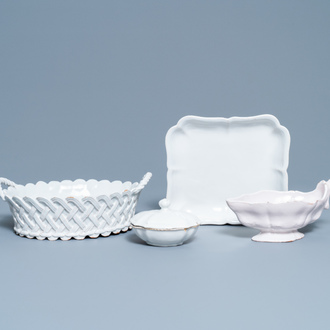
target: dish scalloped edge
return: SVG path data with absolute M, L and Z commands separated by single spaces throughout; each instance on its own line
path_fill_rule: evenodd
M 284 126 L 281 125 L 279 120 L 274 115 L 268 114 L 262 114 L 260 115 L 243 117 L 235 116 L 229 118 L 221 117 L 205 117 L 190 115 L 185 116 L 180 119 L 179 120 L 176 125 L 172 126 L 168 131 L 165 138 L 165 142 L 166 150 L 168 149 L 168 145 L 172 134 L 177 130 L 183 130 L 184 124 L 192 120 L 196 120 L 206 122 L 223 122 L 229 124 L 235 122 L 246 122 L 265 119 L 273 123 L 275 128 L 282 132 L 285 138 L 285 150 L 287 150 L 284 156 L 282 169 L 281 171 L 288 185 L 288 175 L 287 171 L 289 164 L 289 152 L 291 139 L 289 130 Z M 171 171 L 168 170 L 167 175 L 167 182 Z M 285 190 L 289 190 L 287 185 Z

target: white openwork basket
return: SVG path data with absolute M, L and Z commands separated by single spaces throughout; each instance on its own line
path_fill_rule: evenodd
M 41 181 L 35 184 L 18 185 L 7 179 L 0 177 L 0 196 L 9 204 L 14 220 L 14 230 L 16 234 L 30 238 L 57 240 L 68 240 L 72 238 L 83 239 L 87 236 L 95 238 L 100 235 L 108 236 L 112 233 L 126 232 L 131 227 L 130 220 L 134 214 L 139 195 L 150 179 L 152 174 L 148 172 L 139 183 L 115 181 L 111 182 L 106 180 L 99 181 L 93 180 L 80 180 L 72 181 L 66 180 L 61 182 L 55 181 L 47 183 Z M 8 189 L 2 189 L 1 184 L 7 185 Z

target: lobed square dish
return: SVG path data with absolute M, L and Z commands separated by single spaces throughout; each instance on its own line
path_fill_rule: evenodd
M 288 131 L 273 115 L 262 115 L 252 117 L 212 118 L 189 116 L 184 117 L 174 126 L 170 128 L 166 136 L 167 164 L 168 169 L 167 178 L 167 197 L 173 209 L 192 213 L 200 219 L 200 224 L 239 224 L 238 219 L 226 203 L 227 198 L 266 189 L 284 191 L 288 189 L 288 179 L 287 170 L 289 158 L 290 136 Z

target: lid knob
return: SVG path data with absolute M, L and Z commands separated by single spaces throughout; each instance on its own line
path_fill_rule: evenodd
M 161 209 L 166 209 L 170 206 L 170 202 L 169 200 L 165 198 L 166 199 L 163 199 L 159 201 L 159 205 Z

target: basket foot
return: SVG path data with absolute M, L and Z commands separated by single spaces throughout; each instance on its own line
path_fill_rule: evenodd
M 83 236 L 81 235 L 79 236 L 75 236 L 73 237 L 77 240 L 82 240 L 87 236 Z

